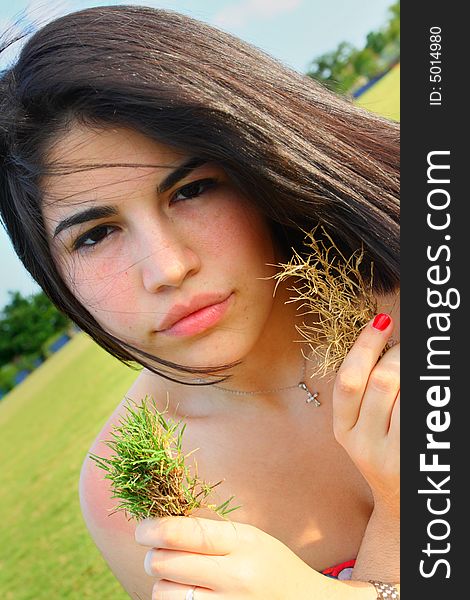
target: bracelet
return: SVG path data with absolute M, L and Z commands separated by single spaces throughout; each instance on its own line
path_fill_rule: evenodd
M 377 600 L 399 600 L 400 598 L 397 588 L 392 584 L 382 582 L 373 580 L 369 580 L 369 583 L 373 584 L 377 592 Z

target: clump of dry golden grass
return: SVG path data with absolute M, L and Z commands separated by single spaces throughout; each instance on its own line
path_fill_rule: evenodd
M 126 407 L 127 415 L 112 432 L 112 439 L 104 442 L 113 451 L 110 458 L 104 458 L 90 453 L 90 457 L 101 468 L 106 471 L 105 478 L 110 480 L 114 498 L 118 499 L 119 503 L 113 512 L 123 511 L 131 518 L 142 519 L 152 517 L 177 516 L 187 516 L 199 508 L 209 508 L 224 518 L 229 513 L 239 507 L 227 508 L 233 497 L 218 506 L 214 504 L 206 504 L 205 500 L 221 481 L 212 485 L 198 479 L 197 471 L 193 477 L 185 461 L 195 450 L 185 455 L 182 452 L 182 438 L 186 425 L 179 429 L 181 422 L 176 423 L 164 417 L 165 412 L 159 412 L 151 398 L 145 397 L 139 405 L 129 400 Z
M 289 289 L 297 294 L 289 302 L 300 302 L 298 310 L 305 309 L 298 316 L 309 316 L 308 322 L 296 326 L 303 339 L 296 341 L 307 342 L 311 350 L 315 364 L 312 376 L 323 376 L 338 369 L 361 330 L 376 314 L 377 302 L 372 290 L 373 278 L 373 267 L 367 281 L 361 273 L 360 266 L 364 257 L 364 250 L 356 251 L 349 258 L 343 255 L 323 228 L 318 240 L 315 236 L 318 228 L 310 232 L 304 232 L 306 236 L 304 242 L 306 249 L 302 257 L 296 250 L 289 262 L 277 265 L 282 269 L 272 277 L 277 278 L 276 289 L 280 282 L 292 278 L 296 279 Z

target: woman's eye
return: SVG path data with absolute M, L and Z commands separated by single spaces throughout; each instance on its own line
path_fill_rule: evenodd
M 76 250 L 82 248 L 89 248 L 95 246 L 103 240 L 113 231 L 113 227 L 107 225 L 103 225 L 97 227 L 86 233 L 77 238 L 73 244 L 73 248 Z
M 217 182 L 215 179 L 204 179 L 202 180 L 194 181 L 182 187 L 172 196 L 171 201 L 174 202 L 191 199 L 199 196 L 209 189 L 215 186 Z

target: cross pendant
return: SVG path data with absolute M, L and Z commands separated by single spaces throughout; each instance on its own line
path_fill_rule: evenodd
M 321 406 L 321 403 L 317 400 L 319 393 L 315 392 L 312 394 L 305 383 L 306 382 L 299 382 L 298 387 L 304 390 L 307 394 L 307 396 L 306 403 L 310 403 L 313 402 L 315 407 L 317 407 Z

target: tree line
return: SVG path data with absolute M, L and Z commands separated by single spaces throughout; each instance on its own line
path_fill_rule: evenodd
M 20 371 L 32 371 L 36 365 L 46 359 L 48 355 L 47 343 L 52 341 L 54 337 L 68 329 L 70 325 L 70 320 L 56 309 L 44 292 L 40 292 L 27 297 L 16 291 L 9 291 L 9 300 L 0 313 L 0 390 L 9 391 L 14 385 L 14 375 Z
M 388 12 L 389 16 L 388 21 L 379 31 L 372 31 L 367 36 L 365 46 L 359 50 L 348 42 L 341 42 L 335 50 L 324 54 L 314 59 L 308 68 L 307 75 L 322 82 L 330 89 L 336 92 L 350 94 L 369 81 L 382 73 L 399 60 L 400 52 L 400 2 L 398 1 L 389 7 Z

